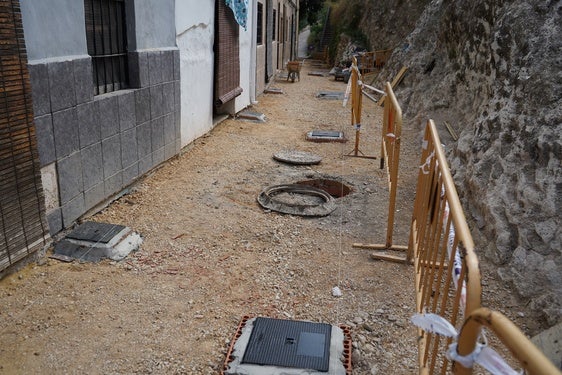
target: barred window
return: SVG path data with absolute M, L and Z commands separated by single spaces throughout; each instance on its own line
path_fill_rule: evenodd
M 94 87 L 96 95 L 115 91 L 127 88 L 129 84 L 127 54 L 127 43 L 125 17 L 125 5 L 124 0 L 84 0 L 87 44 L 88 53 L 92 58 Z
M 259 45 L 263 44 L 263 4 L 258 2 L 257 5 L 257 44 Z

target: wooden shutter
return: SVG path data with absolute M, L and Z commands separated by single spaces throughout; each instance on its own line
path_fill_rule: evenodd
M 216 4 L 215 31 L 215 65 L 214 100 L 215 106 L 219 107 L 233 99 L 242 93 L 242 89 L 240 86 L 240 70 L 239 47 L 239 27 L 230 8 L 226 6 L 224 0 L 217 0 Z
M 1 37 L 0 50 L 0 271 L 43 247 L 48 236 L 45 223 L 45 213 L 43 192 L 41 181 L 31 98 L 31 92 L 20 7 L 18 0 L 0 0 L 0 33 Z

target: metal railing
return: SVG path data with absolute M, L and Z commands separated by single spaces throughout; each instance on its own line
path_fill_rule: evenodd
M 562 374 L 525 336 L 511 321 L 501 314 L 481 307 L 481 279 L 478 260 L 474 250 L 474 245 L 435 124 L 432 120 L 428 120 L 424 135 L 408 246 L 393 245 L 393 233 L 402 128 L 402 112 L 394 94 L 392 84 L 386 82 L 384 97 L 384 112 L 381 141 L 381 169 L 386 167 L 390 194 L 387 224 L 386 243 L 373 245 L 354 243 L 354 247 L 382 250 L 406 250 L 406 257 L 394 256 L 379 252 L 372 254 L 371 258 L 414 264 L 416 299 L 416 312 L 420 314 L 436 314 L 454 327 L 462 326 L 459 336 L 444 338 L 431 330 L 418 329 L 419 374 L 442 374 L 451 373 L 465 375 L 473 373 L 474 360 L 481 352 L 482 326 L 491 329 L 522 367 L 532 374 Z M 352 108 L 351 121 L 358 131 L 360 127 L 362 88 L 374 89 L 360 82 L 360 74 L 355 61 L 352 67 L 351 84 Z M 359 136 L 356 140 L 356 150 L 358 150 Z
M 505 316 L 499 312 L 490 310 L 486 308 L 480 308 L 473 311 L 466 319 L 459 334 L 458 341 L 459 355 L 463 355 L 460 348 L 471 346 L 474 331 L 478 332 L 484 327 L 490 330 L 509 351 L 518 364 L 530 374 L 535 375 L 551 375 L 562 374 L 556 367 L 523 333 L 514 323 Z M 464 367 L 458 362 L 453 363 L 453 374 L 472 374 L 473 369 Z
M 402 112 L 394 93 L 390 83 L 387 82 L 385 86 L 385 95 L 387 98 L 383 118 L 381 140 L 381 145 L 380 168 L 382 169 L 386 167 L 389 187 L 389 204 L 388 209 L 386 238 L 384 244 L 367 244 L 357 243 L 353 244 L 354 247 L 378 250 L 390 250 L 407 251 L 409 247 L 396 245 L 393 242 L 394 221 L 396 208 L 396 199 L 398 183 L 398 175 L 400 155 L 400 147 L 402 128 Z M 396 262 L 411 262 L 411 257 L 396 256 L 378 252 L 371 255 L 371 258 Z
M 416 312 L 437 313 L 455 326 L 462 321 L 464 314 L 468 315 L 480 307 L 481 297 L 480 272 L 472 238 L 456 190 L 434 122 L 429 120 L 426 127 L 418 178 L 410 236 L 408 258 L 414 260 L 416 295 Z M 448 362 L 444 355 L 450 340 L 441 340 L 438 335 L 419 330 L 419 357 L 420 373 L 446 373 Z M 464 342 L 459 348 L 460 354 L 473 352 L 480 332 L 478 328 L 466 333 Z

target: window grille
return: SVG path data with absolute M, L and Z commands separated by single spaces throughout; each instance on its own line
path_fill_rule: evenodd
M 125 5 L 124 0 L 84 0 L 87 44 L 88 54 L 92 57 L 93 75 L 95 94 L 97 95 L 127 88 L 129 80 L 128 74 L 127 45 L 125 14 Z
M 273 9 L 273 13 L 272 22 L 273 23 L 272 28 L 272 40 L 275 41 L 276 39 L 276 26 L 277 14 L 277 10 L 275 9 Z
M 263 43 L 263 4 L 258 2 L 257 13 L 257 44 L 260 45 Z

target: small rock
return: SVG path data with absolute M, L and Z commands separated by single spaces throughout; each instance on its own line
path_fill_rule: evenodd
M 372 344 L 368 343 L 364 346 L 364 351 L 367 353 L 373 353 L 375 351 L 375 347 Z
M 388 319 L 388 321 L 392 322 L 396 322 L 398 319 L 399 318 L 394 315 L 389 315 L 387 319 Z
M 359 350 L 353 350 L 352 355 L 352 362 L 357 364 L 361 362 L 363 358 L 363 357 Z
M 363 323 L 362 327 L 364 327 L 362 328 L 369 332 L 373 332 L 374 330 L 374 328 L 370 325 L 367 323 Z
M 357 325 L 361 325 L 363 323 L 363 319 L 360 317 L 355 317 L 353 320 L 353 322 Z
M 336 286 L 332 288 L 332 295 L 335 297 L 341 297 L 342 295 L 341 289 L 337 286 Z
M 360 344 L 365 344 L 366 340 L 366 337 L 360 334 L 356 335 L 356 341 L 355 339 L 354 343 L 357 342 L 362 343 Z

